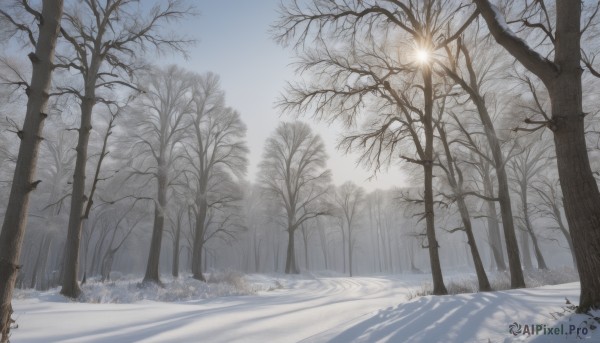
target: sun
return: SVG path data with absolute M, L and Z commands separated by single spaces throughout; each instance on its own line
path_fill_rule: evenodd
M 421 64 L 425 64 L 429 62 L 430 58 L 430 53 L 427 51 L 423 49 L 418 49 L 417 51 L 416 49 L 415 55 L 416 61 Z

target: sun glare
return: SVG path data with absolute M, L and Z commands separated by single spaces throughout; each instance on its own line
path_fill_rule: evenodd
M 420 50 L 417 50 L 415 55 L 416 59 L 417 62 L 423 64 L 428 62 L 430 57 L 430 55 L 428 51 L 422 49 L 418 49 Z

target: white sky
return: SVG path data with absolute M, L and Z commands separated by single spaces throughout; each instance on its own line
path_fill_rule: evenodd
M 187 31 L 186 34 L 199 41 L 190 51 L 188 61 L 176 59 L 177 63 L 188 69 L 201 73 L 211 71 L 221 76 L 221 84 L 226 93 L 226 103 L 240 112 L 248 128 L 247 137 L 250 150 L 250 164 L 248 179 L 253 182 L 256 178 L 257 166 L 261 158 L 265 139 L 275 128 L 280 120 L 290 120 L 294 118 L 281 117 L 274 107 L 274 102 L 283 89 L 286 81 L 296 78 L 292 66 L 293 58 L 290 50 L 278 46 L 269 36 L 268 29 L 277 17 L 276 10 L 280 0 L 197 0 L 189 1 L 200 12 L 200 16 L 176 24 L 176 28 Z M 356 164 L 356 156 L 347 156 L 335 150 L 336 143 L 340 137 L 338 127 L 329 127 L 325 124 L 310 123 L 325 141 L 330 158 L 327 164 L 333 173 L 334 183 L 339 184 L 351 179 L 368 190 L 402 185 L 403 175 L 396 166 L 388 173 L 379 173 L 376 178 L 368 182 L 371 172 Z M 166 62 L 173 60 L 167 57 Z

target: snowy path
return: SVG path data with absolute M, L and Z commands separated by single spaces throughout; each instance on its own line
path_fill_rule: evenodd
M 13 332 L 12 342 L 197 342 L 322 342 L 326 341 L 345 342 L 374 342 L 378 341 L 401 342 L 498 342 L 513 342 L 507 326 L 514 321 L 533 323 L 548 321 L 549 312 L 560 310 L 566 296 L 577 302 L 578 283 L 534 289 L 443 297 L 424 297 L 407 302 L 406 293 L 428 278 L 422 274 L 404 282 L 397 277 L 323 278 L 304 280 L 285 280 L 285 288 L 252 296 L 225 297 L 181 303 L 168 303 L 147 301 L 130 304 L 99 304 L 67 303 L 56 296 L 41 297 L 13 302 L 20 328 Z
M 134 341 L 155 342 L 230 342 L 234 341 L 247 342 L 296 342 L 311 337 L 359 318 L 373 314 L 377 311 L 405 301 L 408 289 L 420 285 L 420 281 L 405 282 L 392 278 L 322 278 L 307 280 L 290 280 L 284 289 L 261 293 L 255 296 L 226 297 L 182 303 L 164 303 L 148 301 L 134 304 L 99 304 L 65 303 L 58 299 L 40 299 L 18 300 L 13 303 L 20 328 L 13 332 L 12 341 L 16 343 L 25 342 L 130 342 Z

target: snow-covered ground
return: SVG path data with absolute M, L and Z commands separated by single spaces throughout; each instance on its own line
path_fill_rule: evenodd
M 45 292 L 19 291 L 13 303 L 19 328 L 12 332 L 11 342 L 299 342 L 534 342 L 562 342 L 569 341 L 600 342 L 600 335 L 591 329 L 590 317 L 565 313 L 565 297 L 576 304 L 580 285 L 573 283 L 529 289 L 438 297 L 428 296 L 409 299 L 430 276 L 426 275 L 406 275 L 371 277 L 327 277 L 308 275 L 297 277 L 250 275 L 233 288 L 221 283 L 207 285 L 190 280 L 167 284 L 165 289 L 140 289 L 130 281 L 115 282 L 104 288 L 96 285 L 87 286 L 87 302 L 69 302 L 57 294 L 58 290 Z M 558 334 L 562 324 L 562 335 L 542 335 L 544 327 Z M 527 335 L 531 325 L 538 325 L 538 335 Z M 511 324 L 514 331 L 521 331 L 516 336 L 508 332 Z M 573 335 L 565 335 L 574 327 Z M 582 334 L 585 326 L 588 335 Z M 578 338 L 576 328 L 581 330 Z

